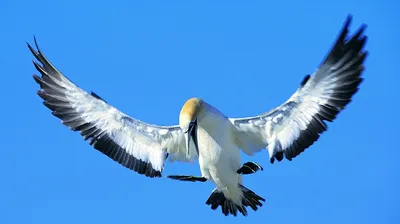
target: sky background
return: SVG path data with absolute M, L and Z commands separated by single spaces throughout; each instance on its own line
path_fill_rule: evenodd
M 3 0 L 0 9 L 0 63 L 2 71 L 1 149 L 0 164 L 0 223 L 140 223 L 144 222 L 208 223 L 304 223 L 397 223 L 400 218 L 399 193 L 400 148 L 398 144 L 399 83 L 398 64 L 400 48 L 396 42 L 400 39 L 398 6 L 394 1 L 339 0 L 327 3 L 319 1 L 173 1 L 115 1 L 41 0 L 31 1 Z M 305 75 L 314 71 L 331 47 L 348 13 L 354 15 L 350 30 L 352 34 L 363 22 L 368 25 L 366 33 L 369 37 L 366 48 L 370 53 L 366 61 L 365 79 L 354 99 L 316 143 L 292 161 L 270 164 L 266 150 L 253 157 L 244 156 L 243 161 L 256 161 L 264 167 L 264 171 L 244 178 L 244 185 L 268 200 L 257 212 L 249 211 L 248 217 L 224 217 L 220 210 L 212 211 L 205 203 L 214 187 L 211 183 L 184 183 L 165 178 L 151 179 L 128 170 L 89 146 L 78 133 L 72 132 L 53 117 L 36 94 L 38 86 L 31 77 L 37 73 L 31 62 L 33 58 L 24 42 L 32 43 L 35 34 L 42 50 L 54 65 L 83 89 L 95 92 L 118 109 L 138 119 L 154 124 L 169 125 L 178 123 L 178 115 L 182 105 L 189 97 L 200 97 L 218 108 L 228 116 L 235 117 L 257 115 L 281 104 L 296 90 Z M 167 163 L 163 175 L 176 174 L 200 174 L 198 164 Z

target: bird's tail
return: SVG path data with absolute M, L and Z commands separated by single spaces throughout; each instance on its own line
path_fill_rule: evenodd
M 237 210 L 245 216 L 247 216 L 247 211 L 246 207 L 250 206 L 255 212 L 258 208 L 257 206 L 261 207 L 262 205 L 261 201 L 265 202 L 265 199 L 259 196 L 252 191 L 240 184 L 239 183 L 239 187 L 243 194 L 241 204 L 236 204 L 232 199 L 226 198 L 223 192 L 217 188 L 213 190 L 212 194 L 210 196 L 206 202 L 207 205 L 211 205 L 211 209 L 216 210 L 220 205 L 222 208 L 222 212 L 226 217 L 230 214 L 237 216 Z

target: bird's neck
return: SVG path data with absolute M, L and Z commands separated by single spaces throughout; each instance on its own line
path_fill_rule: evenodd
M 216 131 L 218 131 L 222 128 L 224 128 L 227 121 L 229 121 L 227 117 L 214 107 L 208 104 L 207 107 L 206 112 L 202 115 L 204 116 L 199 117 L 198 123 L 199 127 L 203 129 L 210 134 L 211 134 Z

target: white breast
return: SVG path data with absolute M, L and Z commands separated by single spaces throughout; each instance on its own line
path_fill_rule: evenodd
M 202 175 L 214 182 L 220 188 L 231 186 L 237 186 L 238 180 L 237 170 L 239 169 L 241 165 L 239 148 L 236 145 L 233 140 L 232 124 L 226 117 L 218 113 L 212 113 L 208 114 L 198 121 L 198 130 L 197 134 L 198 138 L 199 154 L 199 162 Z

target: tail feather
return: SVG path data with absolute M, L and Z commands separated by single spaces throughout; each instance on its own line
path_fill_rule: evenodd
M 265 199 L 259 196 L 252 191 L 242 185 L 239 184 L 239 188 L 241 189 L 243 194 L 242 201 L 241 205 L 236 204 L 230 199 L 225 197 L 224 193 L 220 190 L 218 188 L 214 189 L 212 193 L 206 202 L 207 205 L 211 205 L 211 209 L 216 210 L 220 205 L 222 209 L 222 213 L 226 216 L 230 214 L 237 216 L 238 211 L 245 216 L 247 216 L 247 211 L 246 207 L 251 207 L 254 211 L 259 210 L 257 206 L 261 207 L 263 205 L 261 201 L 265 202 Z

